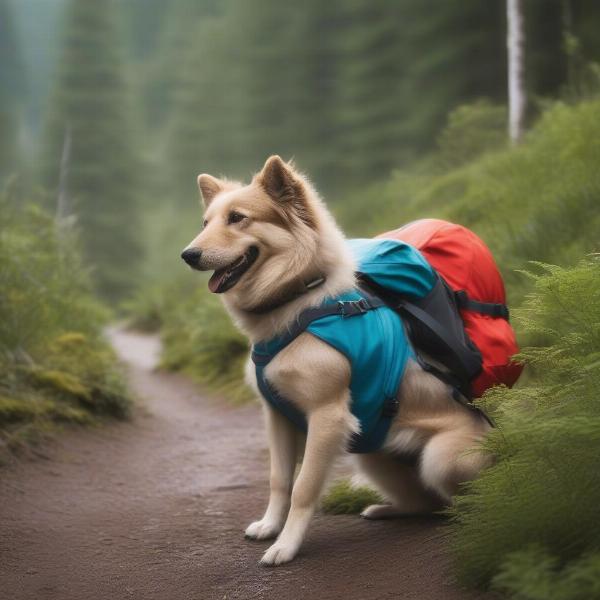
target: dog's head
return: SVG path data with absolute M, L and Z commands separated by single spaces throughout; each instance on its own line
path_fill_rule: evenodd
M 209 281 L 209 289 L 215 293 L 227 293 L 227 299 L 242 309 L 256 306 L 267 301 L 296 280 L 318 275 L 320 267 L 318 253 L 320 229 L 324 208 L 309 182 L 289 164 L 277 156 L 271 156 L 249 185 L 243 185 L 203 174 L 198 177 L 198 183 L 205 208 L 203 229 L 181 254 L 188 265 L 197 270 L 215 270 Z

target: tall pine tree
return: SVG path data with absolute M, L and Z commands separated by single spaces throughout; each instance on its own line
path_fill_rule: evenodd
M 400 91 L 403 79 L 405 57 L 402 44 L 406 26 L 402 19 L 403 3 L 390 3 L 385 0 L 349 0 L 341 5 L 342 25 L 337 32 L 338 48 L 341 58 L 338 78 L 339 108 L 337 112 L 340 145 L 338 149 L 344 179 L 354 182 L 374 179 L 387 174 L 391 168 L 401 162 L 400 150 L 399 127 L 406 116 L 402 109 Z
M 184 203 L 188 202 L 191 194 L 197 195 L 195 176 L 200 172 L 227 173 L 230 177 L 238 172 L 236 161 L 240 153 L 239 139 L 240 125 L 235 112 L 236 96 L 239 92 L 233 75 L 236 64 L 229 55 L 231 49 L 225 20 L 221 17 L 207 17 L 198 21 L 195 29 L 192 33 L 192 43 L 182 57 L 181 69 L 173 99 L 173 116 L 169 125 L 168 146 L 168 158 L 173 190 Z
M 120 50 L 118 23 L 116 17 L 117 5 L 114 0 L 70 0 L 67 6 L 63 50 L 52 109 L 49 116 L 41 164 L 43 182 L 51 192 L 58 194 L 60 181 L 64 210 L 76 214 L 86 257 L 95 270 L 95 277 L 99 290 L 108 297 L 120 298 L 130 289 L 140 258 L 137 172 L 139 165 L 133 150 L 131 121 L 127 108 L 128 101 Z
M 23 66 L 19 51 L 12 13 L 8 0 L 0 0 L 0 54 L 1 58 L 0 63 L 0 181 L 17 167 L 19 125 L 21 114 L 20 108 L 24 102 L 24 94 L 25 90 Z

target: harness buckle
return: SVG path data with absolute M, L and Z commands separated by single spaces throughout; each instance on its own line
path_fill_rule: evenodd
M 344 317 L 349 317 L 359 315 L 368 312 L 370 306 L 368 302 L 365 298 L 360 298 L 359 300 L 347 301 L 337 301 L 339 313 Z

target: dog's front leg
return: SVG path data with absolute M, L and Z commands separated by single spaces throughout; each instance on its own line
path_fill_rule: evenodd
M 319 407 L 310 414 L 305 453 L 301 468 L 293 488 L 291 499 L 291 507 L 284 527 L 278 539 L 264 554 L 261 563 L 265 565 L 278 565 L 292 560 L 299 550 L 310 520 L 314 512 L 329 469 L 338 454 L 342 451 L 352 427 L 346 400 Z
M 249 525 L 245 532 L 247 538 L 260 540 L 276 537 L 283 527 L 290 503 L 290 498 L 296 461 L 296 433 L 294 427 L 287 418 L 267 405 L 265 409 L 270 455 L 270 496 L 266 511 L 262 519 Z

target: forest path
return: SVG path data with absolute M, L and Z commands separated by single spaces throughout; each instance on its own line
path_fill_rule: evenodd
M 139 401 L 132 421 L 66 433 L 47 449 L 48 458 L 19 462 L 0 471 L 0 599 L 5 600 L 158 599 L 162 600 L 287 599 L 391 599 L 446 600 L 480 598 L 453 585 L 445 547 L 445 527 L 439 520 L 422 518 L 370 523 L 353 516 L 316 515 L 299 556 L 292 563 L 275 568 L 260 567 L 258 561 L 269 543 L 244 540 L 243 529 L 262 514 L 268 496 L 267 452 L 259 408 L 253 405 L 237 409 L 206 397 L 184 376 L 152 371 L 160 347 L 155 337 L 115 329 L 111 334 L 112 343 L 127 366 L 129 382 Z

